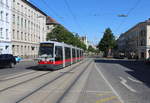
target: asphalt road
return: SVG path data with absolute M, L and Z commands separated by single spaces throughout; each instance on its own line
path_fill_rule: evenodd
M 139 62 L 134 61 L 122 60 L 114 60 L 108 59 L 110 60 L 102 59 L 98 59 L 94 61 L 96 62 L 98 68 L 100 69 L 102 73 L 114 89 L 120 97 L 124 102 L 125 103 L 150 103 L 150 65 L 148 65 L 142 62 L 138 61 Z
M 0 68 L 0 78 L 2 78 L 13 75 L 25 72 L 30 71 L 33 69 L 31 68 L 37 65 L 37 63 L 33 61 L 21 61 L 21 62 L 16 64 L 15 67 L 16 68 L 10 68 L 4 67 L 6 68 Z M 36 69 L 35 67 L 34 69 Z
M 18 63 L 15 68 L 0 68 L 0 103 L 150 103 L 150 78 L 150 65 L 146 65 L 141 62 L 136 62 L 124 60 L 99 59 L 87 58 L 85 60 L 60 70 L 54 71 L 50 71 L 46 69 L 40 70 L 37 67 L 35 62 L 29 61 Z

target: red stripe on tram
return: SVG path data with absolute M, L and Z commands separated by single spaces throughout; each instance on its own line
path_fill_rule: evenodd
M 75 60 L 83 58 L 84 57 L 76 57 L 78 58 L 68 59 L 63 60 L 65 61 L 62 60 L 53 62 L 51 61 L 43 61 L 37 62 L 40 64 L 52 64 L 56 65 L 63 64 L 65 62 L 63 61 L 68 62 L 75 61 Z

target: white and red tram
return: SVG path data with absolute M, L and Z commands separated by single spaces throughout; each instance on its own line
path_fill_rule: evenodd
M 78 62 L 82 60 L 84 56 L 83 55 L 83 51 L 84 53 L 83 49 L 78 48 L 71 45 L 68 45 L 64 43 L 61 43 L 53 41 L 47 41 L 45 42 L 41 42 L 40 44 L 39 53 L 38 62 L 39 66 L 41 66 L 48 67 L 48 68 L 53 70 L 63 68 L 72 64 Z

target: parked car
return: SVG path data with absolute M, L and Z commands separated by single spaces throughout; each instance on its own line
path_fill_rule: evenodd
M 19 63 L 22 59 L 22 58 L 18 56 L 14 56 L 17 63 Z
M 14 56 L 10 54 L 1 54 L 0 57 L 0 67 L 8 67 L 12 68 L 15 67 L 16 63 L 16 60 Z

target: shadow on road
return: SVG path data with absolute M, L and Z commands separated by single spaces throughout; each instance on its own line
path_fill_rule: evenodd
M 136 61 L 122 60 L 106 60 L 98 59 L 100 60 L 95 60 L 96 63 L 104 63 L 108 65 L 115 64 L 120 64 L 120 65 L 125 67 L 131 70 L 132 71 L 126 71 L 126 72 L 138 80 L 142 81 L 143 83 L 149 87 L 150 87 L 150 65 L 147 64 L 141 61 Z
M 25 69 L 30 69 L 38 71 L 55 71 L 48 68 L 36 66 L 30 66 L 32 67 L 28 67 Z

